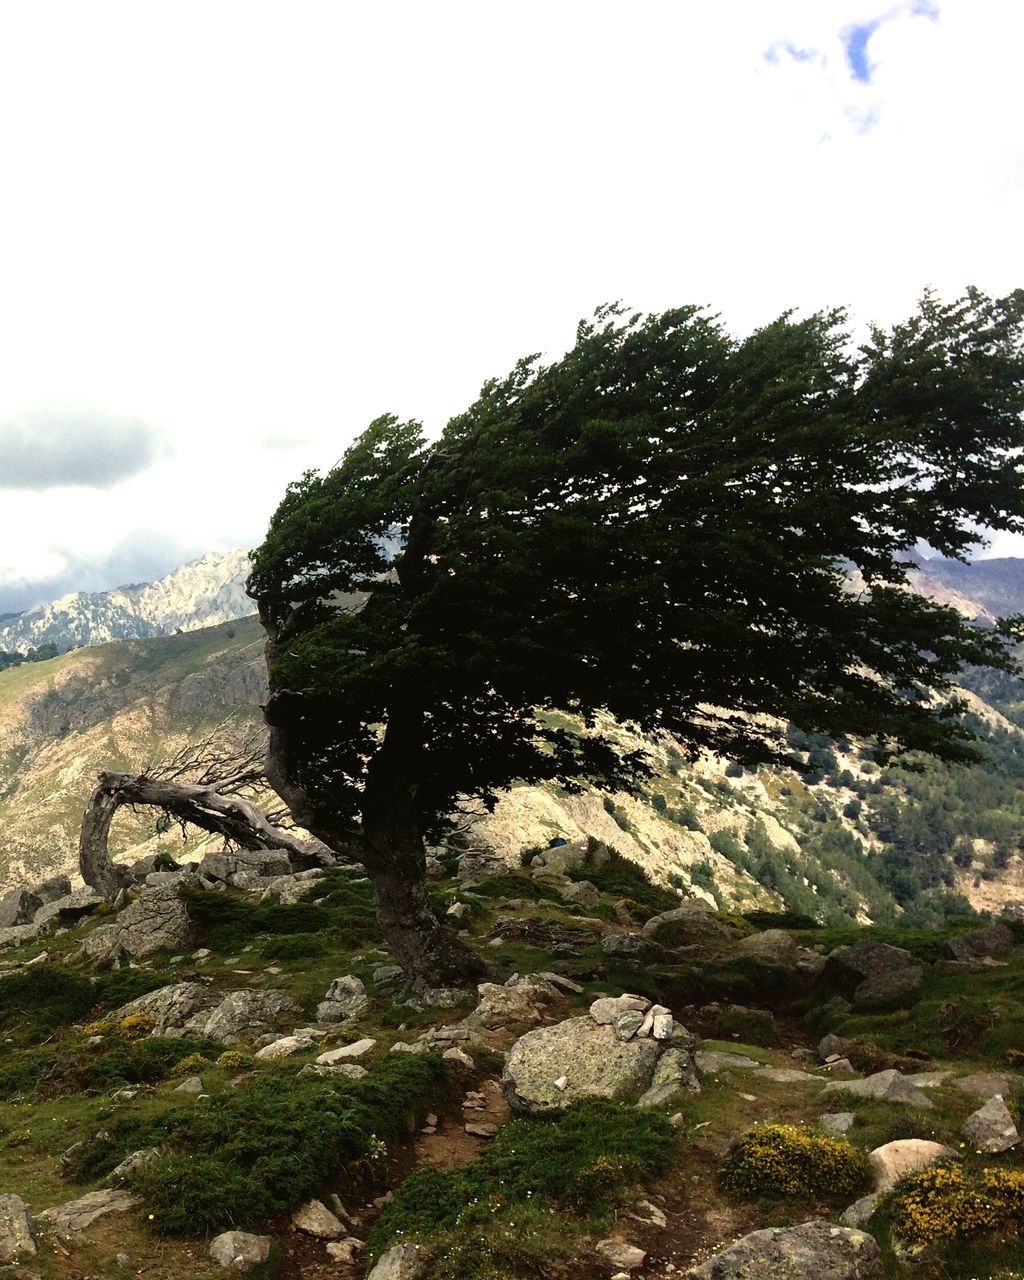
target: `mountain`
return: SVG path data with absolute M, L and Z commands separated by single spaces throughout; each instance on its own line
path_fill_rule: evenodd
M 81 646 L 94 645 L 117 639 L 140 639 L 190 631 L 254 614 L 253 602 L 245 595 L 245 580 L 250 568 L 247 553 L 238 549 L 222 554 L 211 551 L 154 583 L 129 585 L 98 593 L 77 592 L 0 620 L 0 651 L 25 653 L 38 646 L 52 644 L 61 652 Z
M 957 770 L 926 761 L 920 772 L 876 763 L 856 742 L 835 742 L 789 729 L 793 754 L 811 770 L 803 775 L 781 767 L 750 770 L 711 754 L 688 762 L 669 738 L 641 740 L 611 722 L 605 728 L 651 753 L 654 772 L 644 795 L 569 794 L 554 786 L 516 786 L 490 814 L 479 814 L 464 837 L 514 862 L 555 839 L 603 841 L 643 867 L 651 878 L 731 909 L 784 910 L 829 922 L 930 923 L 969 908 L 992 912 L 1024 898 L 1024 716 L 1019 701 L 994 706 L 968 692 L 974 722 L 986 738 L 987 763 Z M 0 672 L 0 889 L 31 883 L 56 872 L 76 870 L 79 823 L 97 774 L 104 769 L 138 771 L 168 758 L 188 742 L 257 722 L 266 687 L 261 631 L 254 617 L 178 635 L 107 643 Z M 162 849 L 175 856 L 211 842 L 198 835 L 184 845 L 178 829 L 159 833 L 153 812 L 119 813 L 111 840 L 115 856 L 127 861 Z
M 931 559 L 912 556 L 919 569 L 910 578 L 915 589 L 944 603 L 952 604 L 967 616 L 987 621 L 1024 612 L 1024 559 L 1013 557 L 986 559 L 964 563 L 939 557 Z

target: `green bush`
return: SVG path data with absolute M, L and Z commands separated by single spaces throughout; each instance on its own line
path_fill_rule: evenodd
M 866 1156 L 848 1143 L 819 1135 L 794 1125 L 774 1124 L 752 1128 L 736 1140 L 720 1172 L 720 1180 L 727 1190 L 745 1198 L 756 1198 L 761 1196 L 808 1197 L 833 1202 L 847 1201 L 857 1196 L 869 1181 L 869 1166 Z
M 165 1154 L 148 1166 L 137 1187 L 143 1215 L 158 1234 L 195 1234 L 198 1226 L 207 1231 L 259 1226 L 271 1215 L 288 1212 L 342 1178 L 354 1183 L 373 1178 L 383 1154 L 407 1135 L 410 1116 L 417 1118 L 439 1102 L 446 1078 L 445 1063 L 431 1055 L 391 1055 L 378 1064 L 367 1078 L 352 1081 L 269 1073 L 246 1088 L 212 1096 L 200 1107 L 172 1108 L 143 1121 L 133 1117 L 109 1127 L 78 1152 L 72 1167 L 75 1176 L 99 1177 L 138 1147 L 159 1146 Z
M 578 877 L 589 880 L 600 891 L 614 898 L 626 899 L 635 905 L 640 915 L 647 917 L 679 907 L 680 898 L 677 893 L 653 884 L 640 866 L 613 850 L 602 847 L 599 857 L 596 850 L 588 851 L 587 857 Z
M 368 1252 L 376 1257 L 398 1238 L 436 1245 L 432 1254 L 443 1261 L 431 1275 L 470 1277 L 510 1274 L 544 1274 L 541 1270 L 505 1271 L 513 1260 L 506 1251 L 520 1247 L 515 1226 L 531 1213 L 548 1220 L 554 1211 L 583 1220 L 598 1218 L 610 1208 L 627 1187 L 653 1179 L 669 1167 L 677 1138 L 666 1117 L 602 1098 L 578 1103 L 563 1116 L 554 1120 L 520 1119 L 507 1123 L 476 1162 L 446 1172 L 426 1168 L 407 1179 L 384 1209 L 370 1237 Z
M 158 1082 L 167 1078 L 181 1059 L 199 1053 L 216 1056 L 223 1047 L 214 1041 L 169 1037 L 149 1037 L 135 1041 L 111 1038 L 96 1046 L 78 1044 L 11 1051 L 0 1060 L 0 1096 L 30 1095 L 43 1100 L 90 1092 L 107 1092 L 124 1085 Z
M 310 933 L 299 933 L 295 935 L 274 937 L 262 946 L 262 953 L 268 960 L 294 960 L 324 956 L 328 949 L 326 941 L 318 935 Z

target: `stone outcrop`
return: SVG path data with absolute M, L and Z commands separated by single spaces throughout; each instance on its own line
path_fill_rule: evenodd
M 19 1257 L 36 1252 L 36 1232 L 33 1220 L 20 1196 L 13 1194 L 0 1195 L 0 1264 L 9 1264 L 15 1262 Z
M 145 1013 L 154 1020 L 153 1035 L 188 1034 L 215 1039 L 230 1043 L 246 1032 L 266 1032 L 281 1015 L 297 1007 L 294 1000 L 283 992 L 243 989 L 227 993 L 217 993 L 198 982 L 182 982 L 147 993 L 123 1006 L 111 1016 L 118 1020 L 135 1013 Z
M 692 1280 L 809 1280 L 883 1280 L 884 1273 L 880 1251 L 874 1240 L 864 1232 L 823 1221 L 813 1221 L 793 1227 L 773 1228 L 753 1232 L 691 1271 Z
M 957 961 L 968 961 L 985 957 L 994 957 L 1012 951 L 1016 943 L 1016 938 L 1012 930 L 1005 924 L 994 923 L 985 927 L 970 931 L 949 939 L 943 944 L 942 951 L 947 958 Z
M 828 1083 L 823 1091 L 826 1095 L 836 1093 L 860 1097 L 865 1099 L 907 1104 L 922 1109 L 930 1109 L 934 1105 L 924 1092 L 910 1083 L 898 1069 L 889 1069 L 861 1079 L 839 1080 Z
M 84 953 L 95 960 L 117 953 L 124 953 L 135 958 L 143 958 L 162 950 L 181 951 L 195 945 L 195 931 L 176 884 L 147 884 L 140 891 L 138 897 L 123 910 L 114 924 L 101 926 L 87 936 L 83 944 Z
M 316 1020 L 322 1023 L 339 1023 L 356 1017 L 366 1009 L 369 1003 L 363 982 L 356 976 L 349 975 L 333 979 L 323 999 L 316 1008 Z
M 643 1105 L 657 1105 L 700 1090 L 689 1049 L 691 1037 L 674 1027 L 669 1012 L 639 996 L 624 995 L 616 999 L 604 998 L 594 1001 L 590 1013 L 526 1033 L 510 1049 L 503 1076 L 503 1087 L 510 1105 L 516 1111 L 541 1115 L 557 1115 L 582 1097 L 601 1096 L 626 1100 Z
M 700 899 L 693 899 L 682 903 L 679 907 L 652 917 L 643 925 L 642 934 L 644 938 L 663 947 L 672 948 L 688 944 L 711 937 L 727 937 L 730 933 L 729 928 L 717 918 L 712 907 Z
M 410 1243 L 402 1243 L 392 1247 L 382 1255 L 368 1275 L 367 1280 L 419 1280 L 426 1268 L 426 1264 L 417 1245 Z
M 822 974 L 823 981 L 850 998 L 856 1007 L 877 1008 L 893 1007 L 912 1002 L 921 985 L 924 969 L 906 950 L 875 941 L 864 941 L 836 948 L 828 955 Z
M 41 1220 L 46 1220 L 52 1224 L 57 1234 L 66 1239 L 70 1239 L 87 1229 L 100 1217 L 113 1212 L 127 1212 L 135 1203 L 133 1198 L 127 1191 L 119 1189 L 103 1189 L 94 1191 L 61 1206 L 49 1209 L 39 1215 Z

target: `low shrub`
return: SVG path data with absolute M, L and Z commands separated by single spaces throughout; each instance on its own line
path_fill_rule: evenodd
M 126 1040 L 113 1036 L 100 1045 L 91 1046 L 80 1043 L 10 1051 L 0 1061 L 0 1096 L 7 1098 L 24 1094 L 45 1100 L 91 1092 L 105 1093 L 125 1084 L 153 1083 L 166 1079 L 180 1060 L 198 1054 L 215 1055 L 223 1048 L 218 1042 L 174 1037 L 148 1037 L 137 1040 Z
M 631 904 L 635 914 L 644 919 L 678 907 L 681 899 L 676 892 L 653 884 L 640 866 L 613 850 L 601 846 L 589 850 L 583 867 L 577 877 L 589 880 L 601 892 L 618 899 L 625 899 Z
M 720 1172 L 720 1180 L 727 1190 L 746 1199 L 763 1196 L 808 1197 L 830 1201 L 847 1201 L 858 1194 L 869 1182 L 869 1167 L 866 1156 L 848 1143 L 816 1134 L 793 1125 L 776 1124 L 755 1127 L 739 1137 L 730 1151 Z
M 1024 1227 L 1024 1172 L 990 1168 L 971 1172 L 958 1165 L 939 1165 L 901 1180 L 883 1206 L 894 1234 L 907 1243 L 924 1245 L 983 1233 Z
M 193 1075 L 213 1066 L 215 1062 L 201 1053 L 192 1053 L 177 1061 L 171 1070 L 171 1074 L 175 1076 L 186 1076 Z
M 216 1060 L 216 1065 L 225 1069 L 234 1070 L 246 1068 L 252 1065 L 252 1059 L 250 1055 L 237 1050 L 229 1049 L 220 1054 Z
M 171 1107 L 144 1120 L 134 1116 L 116 1122 L 77 1151 L 68 1169 L 72 1177 L 94 1179 L 105 1175 L 134 1149 L 158 1145 L 164 1154 L 147 1166 L 137 1185 L 142 1217 L 157 1234 L 172 1235 L 261 1226 L 269 1216 L 290 1211 L 343 1178 L 353 1185 L 376 1179 L 386 1151 L 407 1136 L 410 1119 L 418 1119 L 440 1102 L 447 1076 L 444 1062 L 432 1055 L 390 1055 L 362 1080 L 310 1078 L 271 1072 L 241 1090 L 230 1090 L 207 1099 L 201 1107 Z
M 528 1246 L 528 1237 L 559 1211 L 562 1218 L 595 1219 L 607 1212 L 627 1187 L 651 1180 L 668 1168 L 677 1138 L 667 1118 L 656 1112 L 645 1112 L 605 1099 L 582 1101 L 557 1120 L 519 1119 L 506 1124 L 476 1162 L 447 1171 L 425 1169 L 407 1178 L 384 1209 L 370 1237 L 368 1251 L 373 1258 L 399 1238 L 432 1245 L 433 1276 L 461 1278 L 519 1274 L 545 1274 Z M 545 1241 L 544 1248 L 558 1247 L 553 1241 Z
M 261 949 L 265 958 L 269 960 L 293 960 L 318 957 L 325 955 L 328 949 L 327 944 L 323 938 L 318 935 L 310 933 L 300 933 L 292 935 L 273 938 L 264 944 Z

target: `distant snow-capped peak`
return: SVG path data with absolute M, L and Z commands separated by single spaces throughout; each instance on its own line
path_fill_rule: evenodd
M 209 552 L 153 583 L 127 585 L 104 592 L 76 592 L 28 610 L 0 626 L 0 650 L 24 652 L 44 644 L 54 644 L 60 650 L 106 642 L 115 639 L 138 639 L 198 629 L 247 616 L 255 612 L 253 602 L 245 595 L 245 581 L 251 567 L 246 552 L 237 549 L 225 553 Z

